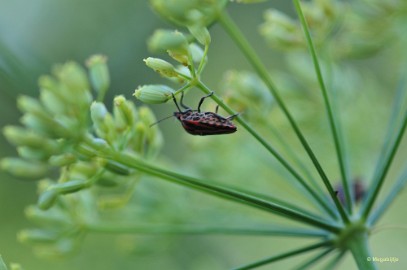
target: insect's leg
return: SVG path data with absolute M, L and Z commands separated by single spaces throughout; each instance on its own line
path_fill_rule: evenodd
M 215 109 L 215 113 L 217 114 L 218 113 L 219 105 L 217 105 Z
M 228 120 L 233 120 L 237 115 L 238 117 L 239 113 L 236 113 L 226 118 Z
M 184 94 L 183 90 L 181 93 L 181 97 L 180 102 L 181 107 L 187 110 L 191 110 L 191 108 L 187 106 L 183 103 Z
M 211 92 L 211 93 L 201 98 L 198 104 L 198 109 L 197 107 L 198 112 L 200 112 L 200 108 L 204 100 L 209 97 L 213 95 L 214 93 L 215 92 Z
M 174 94 L 172 92 L 172 97 L 174 102 L 176 106 L 180 113 L 181 112 L 182 112 L 178 104 Z

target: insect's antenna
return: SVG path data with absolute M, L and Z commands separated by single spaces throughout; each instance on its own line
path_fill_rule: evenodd
M 149 126 L 151 127 L 161 122 L 174 116 L 175 115 L 171 115 L 169 116 L 159 120 Z
M 176 106 L 179 111 L 180 113 L 181 111 L 181 110 L 178 104 L 174 94 L 172 92 L 172 97 L 174 102 Z M 167 119 L 166 117 L 165 119 Z

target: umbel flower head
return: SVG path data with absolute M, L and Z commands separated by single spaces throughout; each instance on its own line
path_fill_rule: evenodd
M 139 156 L 146 160 L 156 156 L 162 145 L 162 136 L 157 127 L 148 127 L 151 123 L 156 121 L 152 112 L 146 107 L 138 108 L 123 96 L 114 97 L 112 114 L 101 101 L 109 87 L 110 80 L 105 56 L 97 55 L 92 57 L 87 61 L 89 78 L 85 69 L 75 62 L 70 62 L 56 67 L 52 75 L 42 76 L 39 81 L 40 91 L 40 99 L 24 96 L 18 98 L 18 106 L 23 113 L 21 120 L 23 126 L 6 126 L 3 131 L 6 138 L 17 147 L 19 158 L 4 158 L 1 162 L 1 168 L 19 177 L 26 177 L 39 180 L 39 198 L 36 206 L 31 206 L 27 211 L 27 216 L 41 225 L 42 229 L 33 229 L 22 231 L 18 236 L 22 242 L 34 245 L 37 252 L 43 255 L 55 257 L 71 252 L 82 238 L 83 228 L 74 222 L 80 213 L 90 217 L 99 207 L 91 203 L 100 197 L 98 187 L 127 189 L 127 184 L 132 183 L 142 174 L 117 163 L 112 156 L 117 152 Z M 48 178 L 48 173 L 52 171 L 53 178 Z M 93 190 L 88 194 L 83 190 Z M 106 205 L 102 199 L 100 205 Z M 92 97 L 95 92 L 96 98 Z

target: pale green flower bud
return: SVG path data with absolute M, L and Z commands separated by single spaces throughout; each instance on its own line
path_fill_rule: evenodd
M 165 85 L 145 85 L 136 89 L 133 95 L 134 96 L 141 101 L 148 104 L 155 104 L 164 103 L 169 100 L 174 92 L 175 91 L 171 88 Z
M 99 138 L 93 138 L 92 141 L 92 146 L 95 147 L 96 150 L 102 150 L 109 149 L 110 147 L 106 140 Z
M 60 228 L 64 226 L 66 226 L 72 223 L 72 221 L 62 212 L 58 209 L 54 208 L 47 211 L 40 210 L 37 206 L 33 205 L 29 206 L 25 209 L 25 214 L 28 219 L 38 224 L 50 226 L 51 225 Z
M 49 157 L 52 154 L 46 152 L 42 149 L 36 149 L 24 146 L 19 146 L 21 147 L 17 147 L 17 151 L 20 157 L 28 161 L 46 161 Z
M 99 136 L 104 137 L 109 130 L 109 126 L 106 126 L 105 121 L 106 117 L 108 117 L 109 113 L 107 109 L 103 103 L 99 102 L 93 102 L 90 109 L 91 113 L 91 118 L 95 127 L 96 131 L 97 132 Z
M 57 191 L 58 193 L 63 194 L 73 193 L 88 187 L 88 182 L 85 180 L 69 180 L 68 182 L 60 183 L 53 186 L 52 189 Z
M 50 189 L 40 194 L 37 204 L 40 210 L 46 210 L 52 207 L 55 203 L 59 195 L 59 194 L 56 190 L 52 189 Z
M 56 76 L 60 81 L 77 94 L 89 90 L 89 84 L 87 76 L 85 71 L 80 65 L 75 62 L 67 62 L 67 63 L 57 66 L 54 71 Z
M 135 106 L 133 102 L 126 100 L 124 96 L 121 95 L 114 98 L 114 115 L 115 121 L 118 125 L 122 124 L 126 127 L 132 127 L 136 121 L 138 116 L 138 114 Z
M 65 101 L 61 94 L 62 93 L 57 93 L 53 90 L 42 88 L 40 92 L 40 99 L 45 108 L 51 113 L 54 114 L 66 114 L 69 110 L 67 107 L 66 99 Z
M 186 38 L 181 32 L 168 30 L 158 29 L 153 34 L 148 41 L 148 45 L 149 49 L 153 52 L 165 52 L 168 50 L 174 50 L 184 54 L 188 54 L 188 43 Z
M 17 100 L 17 105 L 20 110 L 25 113 L 31 113 L 37 116 L 46 116 L 49 114 L 48 113 L 37 99 L 27 96 L 19 96 Z
M 155 71 L 165 77 L 177 77 L 178 75 L 173 65 L 168 62 L 158 58 L 147 57 L 149 58 L 145 59 L 144 60 L 144 61 L 148 67 L 152 68 Z
M 105 92 L 106 92 L 110 84 L 110 78 L 108 68 L 106 63 L 107 59 L 107 57 L 102 55 L 93 55 L 88 59 L 86 63 L 88 68 L 89 68 L 90 78 L 92 84 L 94 88 L 98 93 L 102 93 L 103 96 Z
M 1 160 L 0 165 L 1 169 L 6 171 L 16 176 L 23 177 L 36 178 L 41 177 L 47 173 L 48 169 L 47 165 L 42 163 L 36 162 L 28 161 L 18 158 L 5 158 Z
M 41 148 L 47 152 L 52 152 L 57 150 L 58 146 L 56 142 L 52 140 L 45 138 L 45 137 L 24 128 L 16 126 L 6 126 L 3 130 L 4 135 L 8 141 L 17 146 L 26 146 L 38 148 Z
M 191 34 L 195 37 L 197 41 L 203 45 L 209 45 L 211 41 L 211 37 L 209 32 L 207 28 L 204 26 L 198 24 L 194 24 L 194 25 L 188 27 L 189 30 Z
M 77 159 L 76 160 L 76 156 L 70 153 L 65 153 L 67 154 L 57 155 L 51 156 L 48 161 L 50 165 L 58 167 L 61 167 L 69 165 L 75 163 Z
M 189 45 L 189 49 L 192 56 L 194 62 L 199 64 L 204 56 L 204 52 L 200 46 L 199 47 L 196 43 L 192 43 Z M 188 69 L 185 70 L 188 72 L 184 75 L 190 76 L 190 73 Z M 206 63 L 206 58 L 205 61 Z M 182 71 L 181 73 L 183 73 Z
M 23 230 L 18 233 L 17 238 L 21 243 L 30 244 L 37 244 L 42 243 L 40 244 L 49 243 L 53 243 L 57 241 L 59 237 L 57 233 L 52 231 L 39 229 L 31 229 L 27 230 Z
M 169 56 L 178 62 L 185 66 L 193 65 L 190 63 L 189 54 L 186 54 L 182 52 L 180 52 L 176 50 L 168 50 L 168 52 Z

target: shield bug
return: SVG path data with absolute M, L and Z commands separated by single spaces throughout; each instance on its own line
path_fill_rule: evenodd
M 218 106 L 216 108 L 215 112 L 201 112 L 200 108 L 205 99 L 213 95 L 213 91 L 210 94 L 201 98 L 199 102 L 197 110 L 192 110 L 189 106 L 184 105 L 183 100 L 183 92 L 181 95 L 180 104 L 184 111 L 181 110 L 176 99 L 174 95 L 172 95 L 175 104 L 179 112 L 174 112 L 173 116 L 175 116 L 181 123 L 184 129 L 189 133 L 193 135 L 201 135 L 199 136 L 228 134 L 236 132 L 237 128 L 232 122 L 233 118 L 237 116 L 237 114 L 235 114 L 225 118 L 217 114 Z

